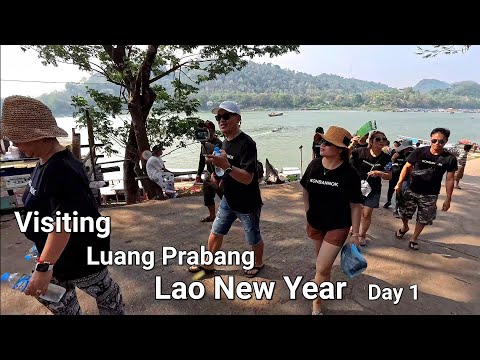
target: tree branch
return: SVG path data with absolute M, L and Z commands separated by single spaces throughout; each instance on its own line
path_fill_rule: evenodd
M 167 71 L 149 80 L 149 82 L 150 84 L 164 77 L 177 70 L 183 66 L 189 63 L 191 61 L 188 61 L 177 65 L 173 67 Z

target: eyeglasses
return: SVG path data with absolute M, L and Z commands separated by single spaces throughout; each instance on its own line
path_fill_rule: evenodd
M 431 139 L 431 143 L 433 144 L 437 143 L 437 140 L 439 144 L 442 145 L 446 143 L 446 141 L 442 139 Z
M 235 115 L 237 114 L 229 113 L 228 112 L 221 115 L 215 115 L 215 119 L 218 121 L 221 121 L 222 118 L 227 121 L 228 120 L 229 120 L 231 116 Z
M 389 140 L 385 137 L 375 137 L 374 140 L 378 142 L 382 141 L 386 141 Z

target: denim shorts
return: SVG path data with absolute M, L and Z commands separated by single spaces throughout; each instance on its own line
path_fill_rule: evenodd
M 234 221 L 238 218 L 241 222 L 244 228 L 245 233 L 245 237 L 249 245 L 257 245 L 262 239 L 260 231 L 260 216 L 261 208 L 259 208 L 254 212 L 245 214 L 234 211 L 229 207 L 225 195 L 221 201 L 214 222 L 213 221 L 211 232 L 217 235 L 227 235 Z
M 379 208 L 379 207 L 381 192 L 379 192 L 381 191 L 373 193 L 372 191 L 368 196 L 364 198 L 365 201 L 363 205 L 370 208 Z

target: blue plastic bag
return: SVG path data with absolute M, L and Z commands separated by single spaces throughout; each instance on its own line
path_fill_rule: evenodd
M 344 245 L 341 251 L 341 266 L 342 270 L 349 278 L 353 278 L 358 275 L 362 273 L 367 267 L 367 261 L 359 251 L 354 243 L 350 243 Z

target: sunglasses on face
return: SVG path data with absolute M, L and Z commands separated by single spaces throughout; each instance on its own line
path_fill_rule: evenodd
M 374 140 L 378 142 L 382 141 L 386 141 L 389 140 L 385 137 L 375 137 Z
M 333 144 L 327 141 L 322 139 L 320 142 L 320 145 L 329 146 L 327 147 L 331 146 L 335 146 Z
M 431 139 L 431 143 L 433 144 L 437 143 L 437 140 L 440 145 L 446 144 L 445 143 L 446 141 L 442 139 L 436 140 L 438 139 Z
M 220 114 L 216 115 L 215 114 L 215 118 L 217 121 L 221 121 L 222 118 L 227 121 L 228 119 L 229 121 L 230 117 L 235 115 L 236 114 L 229 113 L 225 113 L 221 115 Z

